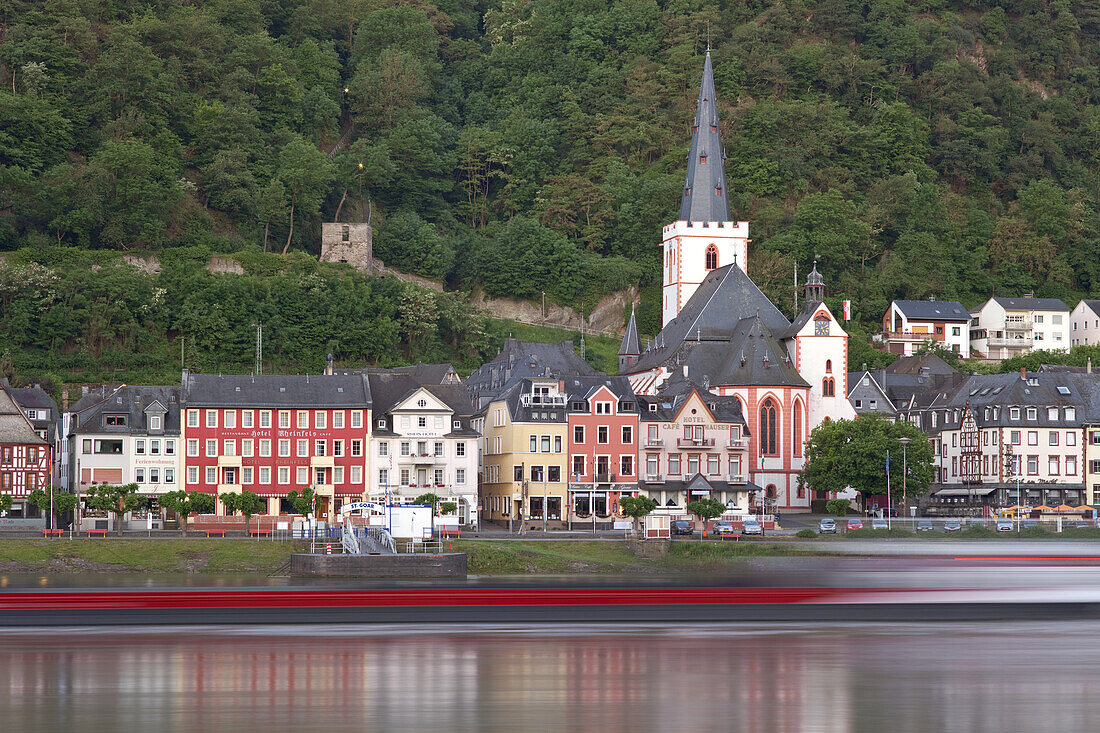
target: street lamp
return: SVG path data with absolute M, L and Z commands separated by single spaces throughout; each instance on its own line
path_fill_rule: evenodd
M 1023 506 L 1020 485 L 1020 476 L 1015 466 L 1014 454 L 1012 444 L 1008 443 L 1006 450 L 1006 474 L 1010 481 L 1015 476 L 1017 485 L 1017 500 L 1018 500 L 1016 512 L 1017 522 L 1017 532 L 1019 533 L 1022 522 L 1021 510 Z
M 906 437 L 902 437 L 897 440 L 903 446 L 903 514 L 908 514 L 907 499 L 907 446 L 913 439 Z

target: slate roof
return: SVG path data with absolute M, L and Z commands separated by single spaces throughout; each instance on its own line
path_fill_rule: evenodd
M 601 389 L 606 386 L 621 402 L 633 402 L 637 405 L 636 397 L 633 392 L 628 379 L 621 376 L 609 376 L 605 374 L 600 374 L 593 376 L 569 376 L 561 378 L 567 398 L 567 410 L 572 411 L 572 403 L 578 401 L 585 402 L 585 412 L 589 409 L 587 405 L 589 399 Z
M 890 374 L 949 374 L 958 373 L 956 369 L 935 354 L 927 353 L 900 357 L 886 367 L 885 371 Z
M 369 367 L 362 370 L 340 370 L 341 373 L 365 373 L 369 374 L 390 373 L 405 375 L 413 379 L 419 384 L 444 384 L 457 383 L 462 380 L 453 366 L 449 363 L 431 364 L 418 362 L 414 365 L 386 368 Z
M 521 399 L 522 395 L 531 393 L 533 381 L 538 381 L 537 378 L 523 378 L 515 381 L 500 394 L 492 399 L 497 400 L 504 400 L 513 422 L 565 423 L 568 403 L 557 406 L 535 405 L 523 406 Z
M 724 168 L 725 156 L 721 140 L 711 56 L 708 48 L 705 59 L 691 143 L 687 161 L 686 179 L 679 217 L 681 221 L 704 222 L 723 222 L 732 221 Z
M 470 427 L 470 419 L 475 413 L 469 393 L 462 384 L 422 384 L 406 370 L 400 371 L 396 370 L 372 370 L 368 376 L 375 420 L 373 427 L 373 435 L 393 437 L 399 434 L 393 432 L 390 412 L 399 404 L 421 389 L 431 394 L 446 405 L 452 412 L 452 430 L 445 437 L 476 437 L 480 435 Z M 460 428 L 454 429 L 453 425 L 454 420 L 460 421 Z M 378 427 L 380 421 L 384 423 L 385 427 Z
M 11 396 L 14 401 L 21 407 L 25 409 L 48 409 L 55 418 L 59 413 L 57 404 L 49 394 L 39 385 L 21 388 L 11 387 L 6 378 L 0 380 L 0 384 Z
M 7 444 L 22 444 L 45 445 L 46 441 L 39 437 L 33 426 L 5 388 L 0 387 L 0 443 Z
M 675 318 L 665 326 L 627 373 L 640 373 L 662 366 L 681 371 L 684 365 L 688 366 L 689 378 L 701 382 L 706 378 L 711 385 L 757 384 L 807 386 L 791 365 L 785 347 L 772 335 L 785 333 L 791 324 L 738 266 L 731 264 L 711 271 Z
M 1090 403 L 1078 382 L 1084 375 L 1057 373 L 1027 372 L 1026 380 L 1017 372 L 1003 374 L 983 375 L 970 375 L 943 401 L 942 407 L 952 411 L 949 419 L 939 421 L 937 430 L 957 429 L 962 419 L 961 408 L 959 420 L 954 420 L 954 409 L 971 405 L 977 424 L 983 427 L 996 426 L 1014 428 L 1052 427 L 1075 428 L 1085 423 L 1085 413 Z M 1079 408 L 1074 421 L 1065 420 L 1061 410 L 1057 420 L 1049 420 L 1046 408 L 1069 406 Z M 1028 420 L 1024 411 L 1018 420 L 1011 419 L 1011 406 L 1038 408 L 1036 419 Z M 991 412 L 988 418 L 985 414 L 985 406 L 1000 407 L 996 417 Z
M 145 434 L 149 432 L 145 410 L 151 405 L 158 403 L 164 408 L 162 427 L 156 434 L 179 435 L 181 426 L 180 387 L 171 386 L 124 385 L 113 389 L 103 388 L 89 392 L 69 409 L 76 421 L 71 430 L 73 434 L 116 434 L 120 435 Z M 109 415 L 126 415 L 126 424 L 121 426 L 108 426 L 105 419 Z
M 1100 315 L 1100 300 L 1084 299 L 1080 302 L 1085 304 L 1088 308 L 1092 310 L 1094 314 Z
M 184 370 L 182 382 L 182 400 L 186 406 L 247 407 L 355 408 L 368 409 L 372 407 L 372 397 L 367 375 L 228 375 L 194 374 Z
M 577 355 L 572 342 L 568 340 L 556 343 L 524 342 L 509 337 L 497 357 L 473 371 L 463 383 L 470 393 L 479 409 L 522 379 L 550 375 L 559 376 L 596 375 L 597 371 Z
M 1004 308 L 1010 310 L 1070 311 L 1069 307 L 1060 299 L 1054 298 L 1045 298 L 1023 297 L 1017 298 L 995 297 L 991 299 L 996 302 Z
M 892 304 L 910 320 L 935 321 L 963 321 L 968 322 L 972 319 L 970 313 L 957 301 L 902 300 L 901 300 L 895 300 Z
M 750 433 L 738 399 L 732 396 L 718 396 L 711 393 L 692 380 L 677 377 L 669 381 L 657 395 L 639 397 L 641 404 L 641 421 L 646 422 L 666 422 L 674 420 L 692 394 L 698 394 L 718 422 L 742 425 L 742 435 L 748 436 Z
M 640 355 L 640 344 L 634 310 L 632 309 L 631 315 L 627 325 L 622 344 L 618 353 L 621 356 Z

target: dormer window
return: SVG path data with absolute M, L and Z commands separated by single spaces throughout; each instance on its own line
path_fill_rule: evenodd
M 150 415 L 149 418 L 149 430 L 161 430 L 162 422 L 162 416 L 158 415 Z
M 111 427 L 125 427 L 127 424 L 127 420 L 125 415 L 107 415 L 105 418 L 105 425 Z

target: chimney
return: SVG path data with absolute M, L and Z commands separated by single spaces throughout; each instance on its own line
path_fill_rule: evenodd
M 189 377 L 189 369 L 183 368 L 181 372 L 181 386 L 186 390 Z
M 1020 377 L 1022 380 L 1026 380 L 1026 367 L 1021 367 L 1020 370 Z
M 69 405 L 69 393 L 67 387 L 63 387 L 61 392 L 62 402 L 62 411 L 67 413 Z
M 682 364 L 682 372 L 685 379 L 687 379 L 689 375 L 689 369 L 688 365 L 684 364 L 683 366 Z
M 332 353 L 328 353 L 324 373 L 327 376 L 332 376 L 334 373 L 334 369 L 333 364 L 334 358 Z

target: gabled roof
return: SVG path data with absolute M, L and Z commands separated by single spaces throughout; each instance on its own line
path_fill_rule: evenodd
M 999 297 L 995 297 L 991 299 L 996 302 L 1004 308 L 1010 310 L 1023 310 L 1064 311 L 1070 311 L 1069 307 L 1060 299 L 1054 298 L 1045 298 L 1023 297 L 1017 298 Z
M 22 444 L 45 445 L 46 443 L 35 431 L 33 426 L 5 388 L 0 387 L 0 443 L 7 444 Z
M 179 434 L 180 430 L 181 387 L 145 385 L 123 385 L 114 389 L 105 388 L 91 391 L 70 408 L 70 412 L 75 415 L 75 424 L 72 428 L 72 434 L 142 434 L 148 432 L 147 410 L 151 406 L 158 406 L 153 413 L 163 416 L 161 432 L 168 435 Z M 107 425 L 105 417 L 109 415 L 122 415 L 126 417 L 125 425 Z
M 53 399 L 40 385 L 36 384 L 31 387 L 11 387 L 6 377 L 0 380 L 0 384 L 18 405 L 23 408 L 51 410 L 51 414 L 54 418 L 59 414 L 57 404 Z
M 477 407 L 482 407 L 489 401 L 497 398 L 518 381 L 527 378 L 551 375 L 557 376 L 572 375 L 596 375 L 597 371 L 576 354 L 572 341 L 564 341 L 555 343 L 523 342 L 513 338 L 507 338 L 500 353 L 491 361 L 474 370 L 463 383 L 477 403 Z
M 1084 299 L 1080 301 L 1079 305 L 1083 304 L 1088 308 L 1096 315 L 1100 315 L 1100 300 L 1088 299 Z
M 927 321 L 953 321 L 968 322 L 972 319 L 970 313 L 957 301 L 902 300 L 894 300 L 893 305 L 904 314 L 907 319 Z
M 927 353 L 904 357 L 900 357 L 886 367 L 885 371 L 890 374 L 923 374 L 927 375 L 936 374 L 955 374 L 957 370 L 941 358 L 931 353 Z
M 711 56 L 707 49 L 687 163 L 686 179 L 679 217 L 681 221 L 704 222 L 721 222 L 732 221 L 724 169 L 724 153 L 721 141 Z
M 627 373 L 643 372 L 661 366 L 676 366 L 685 363 L 684 358 L 689 353 L 700 349 L 712 354 L 706 361 L 725 361 L 725 352 L 739 331 L 744 332 L 741 322 L 748 318 L 757 318 L 770 333 L 784 333 L 790 323 L 738 266 L 732 264 L 710 271 L 676 317 L 667 324 L 649 344 L 635 365 L 629 368 Z M 701 380 L 703 374 L 709 374 L 712 384 L 716 384 L 718 364 L 706 371 L 690 373 L 691 378 Z
M 640 345 L 635 315 L 633 308 L 627 326 L 622 343 L 618 354 L 622 356 L 640 355 Z
M 693 395 L 697 395 L 717 422 L 743 425 L 742 434 L 748 435 L 747 423 L 741 410 L 741 403 L 736 397 L 715 395 L 691 380 L 679 377 L 669 381 L 656 396 L 638 397 L 644 404 L 641 414 L 642 421 L 654 421 L 667 422 L 676 420 Z M 657 407 L 651 409 L 652 404 Z
M 361 372 L 369 374 L 384 373 L 402 374 L 411 378 L 420 384 L 452 384 L 461 382 L 461 379 L 454 367 L 450 363 L 430 364 L 419 362 L 413 365 L 388 368 L 374 367 L 368 367 L 362 370 L 339 370 L 344 373 L 354 373 Z

